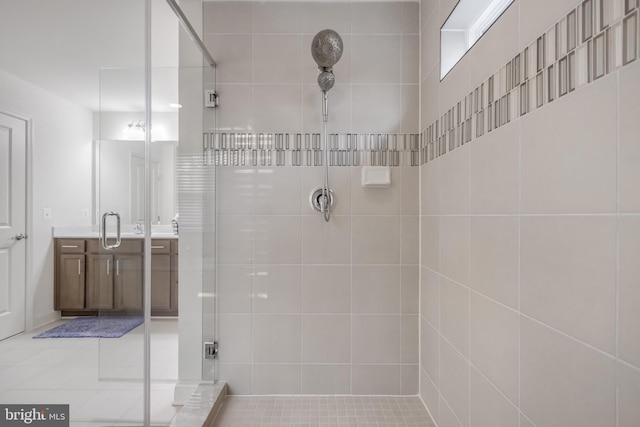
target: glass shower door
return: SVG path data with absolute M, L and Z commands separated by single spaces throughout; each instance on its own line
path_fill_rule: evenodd
M 144 320 L 145 294 L 145 257 L 147 250 L 145 231 L 145 218 L 147 153 L 145 147 L 145 136 L 148 129 L 145 118 L 145 68 L 107 69 L 100 71 L 100 109 L 97 117 L 99 138 L 94 145 L 95 156 L 96 216 L 99 238 L 91 241 L 88 249 L 87 268 L 88 285 L 87 292 L 87 305 L 97 311 L 102 333 L 98 345 L 98 363 L 99 379 L 110 389 L 118 390 L 119 400 L 109 404 L 109 413 L 100 417 L 99 421 L 113 421 L 142 425 L 144 420 L 145 329 L 149 326 Z

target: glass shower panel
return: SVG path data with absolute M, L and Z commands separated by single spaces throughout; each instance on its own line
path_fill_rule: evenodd
M 145 333 L 146 325 L 144 321 L 145 239 L 144 233 L 145 217 L 144 202 L 146 193 L 145 171 L 146 155 L 144 139 L 149 127 L 145 120 L 145 82 L 146 76 L 144 68 L 106 69 L 100 71 L 100 107 L 97 119 L 98 127 L 98 138 L 95 144 L 95 163 L 96 215 L 100 239 L 91 241 L 87 261 L 87 273 L 90 285 L 87 291 L 87 305 L 97 311 L 105 330 L 115 325 L 125 325 L 121 332 L 131 329 L 119 337 L 99 338 L 98 356 L 99 380 L 111 382 L 125 390 L 131 409 L 125 413 L 126 421 L 136 424 L 143 424 Z M 114 411 L 114 421 L 123 420 L 121 413 Z

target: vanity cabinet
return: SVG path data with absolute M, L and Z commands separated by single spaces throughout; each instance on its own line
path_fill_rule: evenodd
M 120 247 L 107 251 L 102 248 L 99 239 L 76 239 L 56 238 L 55 243 L 55 309 L 69 315 L 95 314 L 99 311 L 110 311 L 114 313 L 134 313 L 142 311 L 144 278 L 143 273 L 143 239 L 123 239 Z M 177 241 L 166 239 L 154 239 L 152 243 L 151 303 L 152 316 L 177 316 Z
M 85 308 L 85 267 L 86 263 L 85 250 L 85 240 L 77 239 L 58 239 L 56 242 L 55 250 L 56 254 L 55 283 L 64 283 L 65 292 L 59 293 L 55 292 L 55 304 L 57 310 L 80 310 Z

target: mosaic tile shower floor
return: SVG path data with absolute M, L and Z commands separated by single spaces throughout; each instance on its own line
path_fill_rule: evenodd
M 266 396 L 243 397 L 239 396 L 230 396 L 225 399 L 222 407 L 215 420 L 214 427 L 314 427 L 327 426 L 408 427 L 435 427 L 435 425 L 418 397 L 355 396 L 284 396 L 280 397 Z

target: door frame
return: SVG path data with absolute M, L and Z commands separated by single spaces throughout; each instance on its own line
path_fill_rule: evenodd
M 32 142 L 33 138 L 33 119 L 28 116 L 7 108 L 0 106 L 0 113 L 25 122 L 26 123 L 25 170 L 25 198 L 26 202 L 25 211 L 25 217 L 26 233 L 29 238 L 25 240 L 25 332 L 31 332 L 34 328 L 34 311 L 32 281 L 32 258 L 33 246 L 31 242 L 34 240 L 33 231 L 33 219 L 32 215 L 33 203 L 32 197 L 33 191 L 32 160 L 33 150 Z

